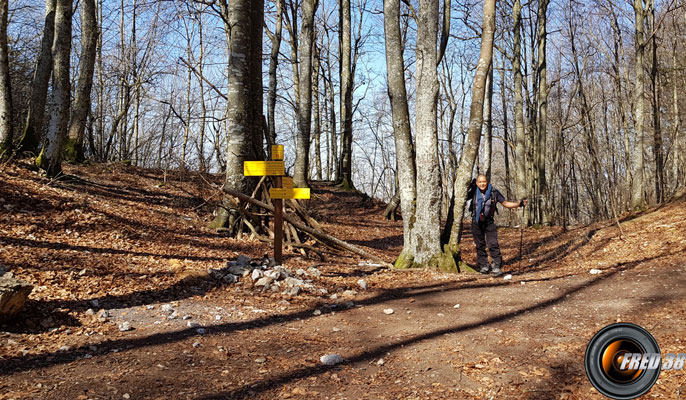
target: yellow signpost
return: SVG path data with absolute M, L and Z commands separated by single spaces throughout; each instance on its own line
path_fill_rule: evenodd
M 270 195 L 272 199 L 310 199 L 310 188 L 270 188 Z
M 284 146 L 282 145 L 272 145 L 271 148 L 272 160 L 283 160 L 284 150 Z
M 244 176 L 281 176 L 285 175 L 285 170 L 284 163 L 281 159 L 281 161 L 244 161 Z
M 277 264 L 282 264 L 283 223 L 283 199 L 310 199 L 310 188 L 293 188 L 293 179 L 289 177 L 285 177 L 285 168 L 283 158 L 283 145 L 272 145 L 272 161 L 244 161 L 244 176 L 276 176 L 276 187 L 270 188 L 270 196 L 272 199 L 274 207 L 274 259 Z

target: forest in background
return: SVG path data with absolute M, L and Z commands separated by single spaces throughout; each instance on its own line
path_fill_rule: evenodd
M 226 173 L 229 182 L 232 140 L 236 138 L 231 108 L 242 102 L 232 98 L 232 62 L 239 49 L 255 49 L 259 67 L 245 98 L 259 97 L 259 118 L 253 118 L 251 134 L 257 148 L 276 142 L 286 145 L 286 168 L 302 186 L 308 180 L 332 180 L 398 206 L 407 214 L 414 203 L 401 201 L 403 191 L 417 201 L 413 214 L 435 209 L 435 213 L 418 219 L 417 226 L 431 226 L 431 231 L 414 235 L 436 237 L 441 220 L 451 219 L 451 208 L 461 209 L 460 189 L 477 171 L 488 174 L 509 199 L 531 198 L 526 224 L 574 224 L 615 217 L 624 211 L 663 202 L 683 188 L 686 174 L 686 141 L 681 123 L 684 113 L 685 15 L 682 0 L 617 2 L 610 0 L 471 1 L 288 0 L 264 1 L 264 13 L 249 12 L 255 1 L 155 1 L 49 0 L 44 4 L 29 0 L 3 1 L 7 54 L 0 59 L 11 79 L 2 81 L 2 149 L 19 149 L 19 156 L 49 154 L 51 127 L 70 126 L 66 157 L 73 161 L 124 162 L 143 167 Z M 406 118 L 398 118 L 391 99 L 406 99 Z M 404 154 L 398 154 L 400 136 L 398 121 L 407 120 Z M 50 174 L 59 170 L 52 156 L 37 161 Z M 242 20 L 254 21 L 246 25 L 253 43 L 241 41 L 239 26 Z M 31 117 L 39 121 L 31 140 L 25 139 Z M 400 76 L 406 94 L 393 96 Z M 71 104 L 70 113 L 59 116 L 65 102 Z M 492 47 L 492 56 L 484 58 L 485 42 Z M 250 17 L 237 20 L 243 6 Z M 449 222 L 443 229 L 444 236 L 453 233 Z M 392 52 L 400 64 L 387 62 Z M 93 89 L 86 90 L 89 75 Z M 488 60 L 485 71 L 479 60 Z M 426 68 L 433 59 L 437 68 Z M 412 180 L 413 188 L 402 187 Z

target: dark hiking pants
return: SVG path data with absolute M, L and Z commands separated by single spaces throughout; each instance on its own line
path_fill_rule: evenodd
M 478 222 L 472 221 L 472 233 L 474 242 L 476 247 L 478 268 L 488 266 L 488 256 L 486 250 L 487 246 L 493 262 L 496 267 L 502 267 L 502 257 L 497 238 L 497 226 L 493 220 Z

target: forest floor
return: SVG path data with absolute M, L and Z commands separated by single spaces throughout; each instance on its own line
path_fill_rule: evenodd
M 24 164 L 0 166 L 0 266 L 35 286 L 21 318 L 0 325 L 0 399 L 440 399 L 602 399 L 585 376 L 583 357 L 589 340 L 602 327 L 618 321 L 638 323 L 654 335 L 664 354 L 686 352 L 686 200 L 682 198 L 642 213 L 620 216 L 623 237 L 614 221 L 567 228 L 524 229 L 523 258 L 519 259 L 520 229 L 499 229 L 507 279 L 475 274 L 447 274 L 429 270 L 391 271 L 350 255 L 326 252 L 326 261 L 305 258 L 299 253 L 286 250 L 284 264 L 290 271 L 315 266 L 322 275 L 309 277 L 316 289 L 293 296 L 255 290 L 249 277 L 235 283 L 219 283 L 207 277 L 207 267 L 220 268 L 240 254 L 257 259 L 272 250 L 260 241 L 231 239 L 206 228 L 217 196 L 198 175 L 113 165 L 65 166 L 66 179 L 49 181 Z M 402 247 L 402 223 L 382 219 L 383 205 L 358 194 L 339 192 L 333 187 L 318 183 L 306 205 L 328 231 L 391 262 Z M 679 398 L 686 387 L 686 371 L 664 371 L 646 398 Z M 333 367 L 321 364 L 320 355 L 339 353 L 346 361 Z M 467 263 L 476 263 L 471 236 L 461 240 Z M 122 332 L 118 326 L 127 321 L 133 329 Z M 177 310 L 178 318 L 168 318 L 169 309 Z M 368 284 L 366 291 L 357 284 L 361 278 Z

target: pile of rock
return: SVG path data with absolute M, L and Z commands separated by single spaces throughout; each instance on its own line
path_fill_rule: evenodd
M 312 281 L 306 278 L 309 276 L 321 276 L 321 272 L 316 267 L 309 267 L 307 270 L 299 269 L 294 273 L 282 266 L 276 265 L 273 259 L 265 255 L 262 259 L 257 260 L 253 260 L 244 255 L 240 255 L 234 260 L 228 262 L 226 267 L 219 269 L 208 268 L 209 277 L 229 283 L 235 283 L 241 280 L 252 283 L 252 287 L 257 290 L 266 291 L 280 292 L 285 295 L 295 296 L 304 290 L 312 292 L 316 291 L 321 294 L 326 294 L 326 289 L 316 289 Z
M 8 320 L 19 314 L 24 307 L 27 299 L 33 288 L 33 286 L 26 282 L 15 278 L 11 272 L 6 272 L 0 267 L 0 321 L 4 320 Z

